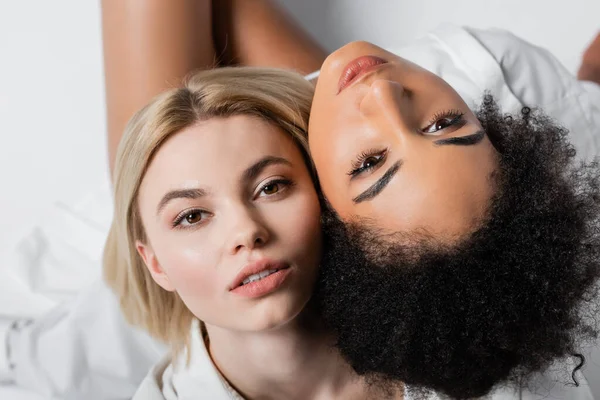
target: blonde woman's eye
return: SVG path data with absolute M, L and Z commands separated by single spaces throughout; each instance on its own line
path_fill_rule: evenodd
M 275 183 L 273 183 L 266 185 L 263 189 L 263 193 L 269 195 L 277 193 L 279 190 L 279 185 Z
M 266 197 L 276 195 L 282 192 L 286 189 L 293 184 L 291 180 L 285 179 L 277 179 L 269 182 L 263 185 L 258 192 L 257 197 Z
M 199 212 L 195 212 L 188 214 L 185 218 L 186 222 L 190 224 L 193 224 L 199 222 L 202 218 L 202 214 Z
M 209 213 L 203 210 L 190 210 L 182 213 L 178 216 L 176 218 L 173 222 L 173 227 L 187 227 L 191 226 L 196 225 L 206 220 L 209 215 Z

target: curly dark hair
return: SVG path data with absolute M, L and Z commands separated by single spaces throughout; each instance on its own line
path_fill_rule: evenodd
M 482 396 L 501 386 L 523 387 L 535 373 L 545 371 L 556 361 L 577 357 L 579 366 L 570 371 L 576 385 L 575 371 L 585 362 L 579 348 L 587 341 L 596 337 L 597 285 L 600 274 L 600 171 L 596 162 L 576 162 L 574 147 L 567 140 L 567 131 L 541 112 L 524 107 L 520 116 L 502 115 L 492 96 L 486 95 L 477 115 L 485 131 L 499 153 L 498 167 L 490 178 L 495 190 L 486 217 L 475 231 L 452 246 L 444 245 L 432 236 L 420 235 L 407 246 L 405 233 L 397 233 L 398 240 L 368 224 L 357 221 L 343 223 L 331 209 L 324 212 L 325 254 L 316 289 L 315 300 L 327 326 L 335 332 L 339 351 L 358 373 L 379 384 L 403 382 L 414 393 L 426 394 L 431 391 L 457 399 L 468 399 Z

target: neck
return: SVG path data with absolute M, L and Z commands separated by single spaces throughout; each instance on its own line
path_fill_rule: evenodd
M 212 326 L 206 326 L 210 340 L 209 349 L 213 361 L 222 374 L 245 398 L 254 400 L 287 399 L 329 399 L 333 398 L 356 399 L 372 398 L 372 392 L 333 348 L 331 338 L 321 329 L 310 323 L 310 319 L 305 313 L 284 326 L 265 332 L 244 332 L 228 330 Z

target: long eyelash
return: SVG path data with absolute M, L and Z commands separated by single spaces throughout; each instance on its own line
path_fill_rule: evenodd
M 370 157 L 378 155 L 385 152 L 385 149 L 370 149 L 359 154 L 357 158 L 351 163 L 351 170 L 347 172 L 347 175 L 352 176 L 356 174 L 360 169 L 363 162 Z
M 429 126 L 441 119 L 447 118 L 458 119 L 464 116 L 463 112 L 457 109 L 453 109 L 449 110 L 438 112 L 430 119 L 427 126 Z
M 184 211 L 177 215 L 177 217 L 173 220 L 172 225 L 173 228 L 177 228 L 181 227 L 179 225 L 185 217 L 186 217 L 190 214 L 195 212 L 202 213 L 206 211 L 199 209 L 187 209 L 189 210 L 184 210 Z
M 283 178 L 279 178 L 268 182 L 263 185 L 260 190 L 262 191 L 266 187 L 270 185 L 277 184 L 282 184 L 288 186 L 293 186 L 296 184 L 292 180 Z

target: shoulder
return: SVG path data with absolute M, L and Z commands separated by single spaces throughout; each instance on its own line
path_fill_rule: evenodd
M 570 139 L 578 152 L 580 158 L 588 160 L 600 155 L 600 140 L 597 129 L 600 119 L 600 85 L 580 81 L 548 50 L 530 43 L 509 32 L 498 29 L 485 30 L 466 28 L 469 33 L 485 48 L 498 64 L 502 72 L 504 83 L 519 101 L 524 106 L 540 109 L 570 131 Z M 516 112 L 514 109 L 503 107 L 507 112 Z
M 580 90 L 578 81 L 551 52 L 544 48 L 533 44 L 507 31 L 498 29 L 489 29 L 485 30 L 470 28 L 465 29 L 485 47 L 502 69 L 505 80 L 512 89 L 514 93 L 526 106 L 538 106 L 552 103 L 571 94 Z

